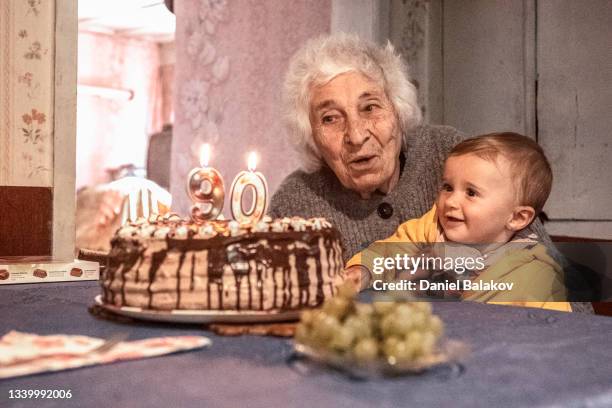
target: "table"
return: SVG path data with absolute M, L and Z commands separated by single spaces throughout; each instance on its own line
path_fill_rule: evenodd
M 0 407 L 197 407 L 220 406 L 278 407 L 287 406 L 330 407 L 388 407 L 407 406 L 430 407 L 483 407 L 572 406 L 612 407 L 612 318 L 541 310 L 469 303 L 435 303 L 434 310 L 446 322 L 448 336 L 468 342 L 474 350 L 463 366 L 440 367 L 423 375 L 365 381 L 355 381 L 341 373 L 300 361 L 291 363 L 292 347 L 291 340 L 256 336 L 220 337 L 199 327 L 147 323 L 133 325 L 97 319 L 86 310 L 100 290 L 96 282 L 67 283 L 7 286 L 0 288 L 0 335 L 12 330 L 48 334 L 79 334 L 106 338 L 117 332 L 129 332 L 130 340 L 158 336 L 195 334 L 209 336 L 213 342 L 212 348 L 155 358 L 5 380 L 0 383 Z M 73 398 L 68 400 L 9 400 L 9 389 L 71 389 Z

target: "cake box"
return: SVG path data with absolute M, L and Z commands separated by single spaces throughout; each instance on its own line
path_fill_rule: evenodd
M 37 257 L 10 257 L 6 258 L 0 258 L 0 284 L 44 283 L 49 282 L 78 281 L 82 281 L 99 280 L 100 272 L 100 267 L 98 262 L 80 260 L 68 261 L 57 261 L 49 258 Z

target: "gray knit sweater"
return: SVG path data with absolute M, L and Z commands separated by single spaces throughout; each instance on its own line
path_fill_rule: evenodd
M 403 150 L 405 161 L 397 186 L 388 194 L 374 193 L 370 199 L 364 200 L 355 192 L 344 188 L 329 167 L 324 167 L 313 173 L 295 171 L 285 179 L 272 198 L 270 214 L 273 217 L 296 216 L 307 217 L 326 217 L 341 232 L 344 249 L 345 262 L 353 255 L 377 240 L 386 238 L 395 232 L 398 226 L 407 220 L 420 217 L 431 208 L 437 195 L 444 162 L 451 149 L 467 136 L 451 127 L 426 125 L 417 128 L 408 134 L 407 145 Z M 538 221 L 532 228 L 544 241 L 552 246 L 548 236 Z M 382 203 L 389 203 L 393 210 L 391 216 L 385 219 L 379 213 L 379 208 Z

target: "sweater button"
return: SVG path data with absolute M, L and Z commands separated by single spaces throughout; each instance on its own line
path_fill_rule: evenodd
M 393 208 L 390 203 L 383 202 L 378 206 L 377 210 L 378 214 L 382 219 L 386 219 L 390 218 L 393 214 Z

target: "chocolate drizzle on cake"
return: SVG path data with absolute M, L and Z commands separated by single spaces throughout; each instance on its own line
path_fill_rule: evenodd
M 144 260 L 144 251 L 142 251 L 138 261 L 138 265 L 136 267 L 136 273 L 135 282 L 139 282 L 140 278 L 140 267 L 141 267 Z
M 159 310 L 186 309 L 233 310 L 279 310 L 318 306 L 327 297 L 331 296 L 342 279 L 342 258 L 339 234 L 323 219 L 306 220 L 295 218 L 262 222 L 256 225 L 239 226 L 234 222 L 214 222 L 198 225 L 176 219 L 148 223 L 144 222 L 122 227 L 113 241 L 110 266 L 102 282 L 105 302 L 117 305 L 139 306 Z M 141 276 L 140 268 L 148 268 L 148 276 Z M 189 285 L 180 278 L 189 273 Z M 113 291 L 121 287 L 121 296 L 117 297 Z
M 294 252 L 295 256 L 295 265 L 297 273 L 299 293 L 298 303 L 300 306 L 308 304 L 309 300 L 309 291 L 310 281 L 307 261 L 309 258 L 308 247 L 304 248 L 301 244 L 301 242 L 296 242 L 296 248 Z
M 195 274 L 195 263 L 196 255 L 194 251 L 192 254 L 192 259 L 190 273 L 190 291 L 192 291 L 194 290 L 194 286 L 195 278 L 194 280 Z
M 317 286 L 316 299 L 316 303 L 319 304 L 323 303 L 324 298 L 323 287 L 323 274 L 320 253 L 318 246 L 316 248 L 316 254 L 314 257 L 316 266 Z
M 120 282 L 120 296 L 122 304 L 126 304 L 125 288 L 126 282 L 126 275 L 138 262 L 143 255 L 143 250 L 139 244 L 130 240 L 126 241 L 120 241 L 114 240 L 113 242 L 118 245 L 113 245 L 113 249 L 110 254 L 109 267 L 104 275 L 110 282 L 103 293 L 105 302 L 115 303 L 116 292 L 113 287 L 118 274 L 121 277 Z
M 208 296 L 207 297 L 208 309 L 216 309 L 223 310 L 223 270 L 224 266 L 227 262 L 226 254 L 223 248 L 215 247 L 217 248 L 210 248 L 208 255 L 208 266 L 207 270 L 208 274 L 207 292 Z M 217 288 L 219 307 L 213 308 L 211 304 L 211 284 L 215 284 Z
M 176 309 L 180 309 L 181 289 L 180 282 L 181 284 L 181 279 L 180 272 L 186 256 L 186 251 L 183 251 L 180 256 L 176 274 L 176 288 L 177 296 L 176 305 Z
M 153 304 L 153 295 L 152 286 L 155 281 L 157 273 L 160 267 L 165 259 L 167 255 L 167 251 L 161 251 L 152 253 L 151 262 L 151 266 L 149 272 L 149 282 L 147 286 L 147 290 L 149 298 L 148 304 L 148 308 L 151 309 Z

